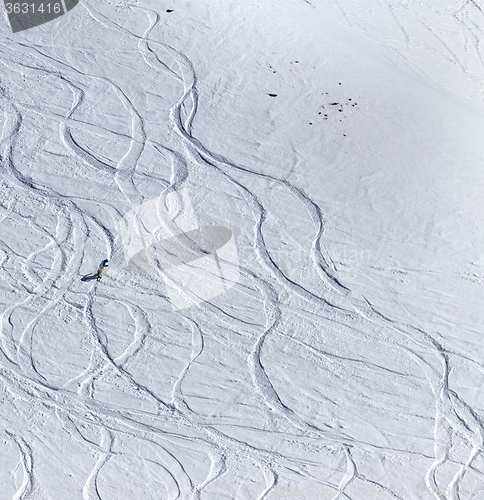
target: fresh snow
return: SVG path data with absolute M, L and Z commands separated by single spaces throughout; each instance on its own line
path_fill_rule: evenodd
M 0 71 L 0 335 L 0 499 L 24 500 L 253 499 L 393 499 L 484 500 L 484 315 L 482 282 L 484 278 L 484 7 L 478 0 L 399 0 L 207 0 L 167 2 L 159 0 L 86 0 L 58 20 L 13 35 L 5 12 L 1 21 Z M 189 251 L 176 254 L 184 235 L 208 226 L 223 228 L 206 245 L 226 248 L 197 260 Z M 148 253 L 138 253 L 136 268 L 131 258 L 146 247 L 171 241 L 162 270 Z M 111 259 L 100 283 L 91 278 L 104 258 Z

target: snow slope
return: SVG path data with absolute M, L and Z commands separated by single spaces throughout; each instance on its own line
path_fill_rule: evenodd
M 209 499 L 484 499 L 483 224 L 484 8 L 478 1 L 298 0 L 87 1 L 54 22 L 12 35 L 5 13 L 1 24 L 0 255 L 0 412 L 0 499 Z M 230 228 L 237 249 L 238 277 L 222 294 L 184 309 L 176 308 L 162 271 L 149 274 L 130 270 L 122 234 L 126 215 L 154 205 L 159 223 L 142 229 L 155 241 L 185 230 L 169 201 L 188 192 L 196 225 Z M 100 283 L 91 279 L 100 261 L 108 256 L 111 264 Z

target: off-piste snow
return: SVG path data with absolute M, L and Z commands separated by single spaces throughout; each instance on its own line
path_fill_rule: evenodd
M 83 1 L 69 13 L 34 28 L 12 33 L 5 10 L 0 27 L 0 499 L 25 500 L 223 500 L 324 499 L 339 500 L 484 500 L 484 296 L 484 102 L 484 7 L 477 1 L 306 0 Z

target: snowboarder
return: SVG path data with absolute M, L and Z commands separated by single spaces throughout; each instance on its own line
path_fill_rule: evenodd
M 99 267 L 97 274 L 97 281 L 100 281 L 102 277 L 102 273 L 104 269 L 108 267 L 108 259 L 106 259 L 102 261 Z

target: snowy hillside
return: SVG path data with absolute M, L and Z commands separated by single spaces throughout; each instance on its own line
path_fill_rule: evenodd
M 192 0 L 88 0 L 55 21 L 13 34 L 4 11 L 1 24 L 0 63 L 0 500 L 159 500 L 390 499 L 484 500 L 484 139 L 484 5 L 475 0 Z M 110 259 L 100 282 L 94 278 L 101 260 Z

